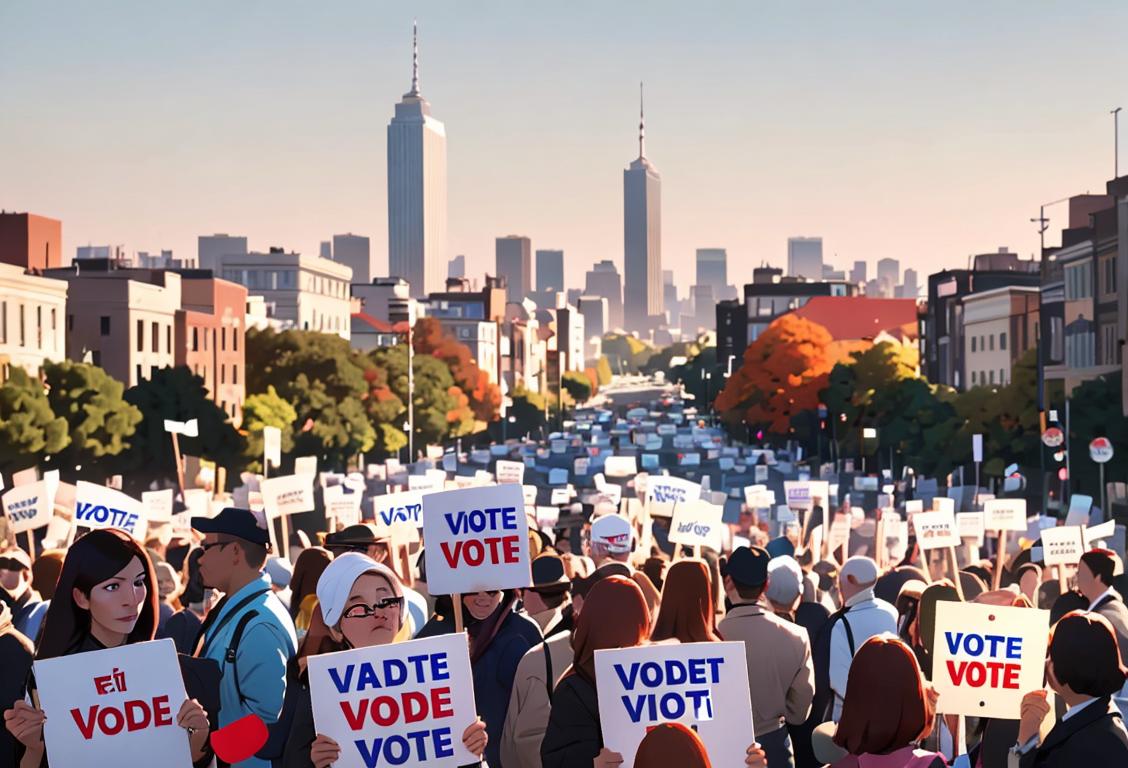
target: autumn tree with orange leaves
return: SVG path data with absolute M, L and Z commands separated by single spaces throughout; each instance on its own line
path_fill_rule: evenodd
M 831 351 L 832 337 L 825 327 L 788 313 L 777 319 L 746 349 L 741 367 L 730 376 L 720 394 L 716 397 L 714 407 L 723 420 L 732 427 L 741 423 L 777 436 L 786 436 L 790 433 L 792 416 L 818 407 L 820 391 L 826 388 L 830 371 L 838 361 Z
M 468 406 L 477 420 L 489 422 L 497 418 L 501 402 L 501 394 L 499 388 L 491 382 L 488 373 L 479 368 L 468 347 L 444 331 L 438 319 L 424 316 L 417 321 L 413 330 L 413 346 L 415 355 L 431 355 L 445 363 L 449 369 L 456 385 L 466 397 Z

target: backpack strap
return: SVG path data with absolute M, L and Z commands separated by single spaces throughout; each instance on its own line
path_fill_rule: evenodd
M 257 610 L 250 610 L 241 616 L 235 628 L 225 653 L 224 662 L 231 665 L 237 694 L 241 706 L 245 703 L 245 698 L 242 693 L 237 670 L 237 650 L 246 627 L 258 614 Z
M 554 678 L 552 661 L 547 641 L 547 638 L 541 642 L 545 658 L 546 680 L 546 689 L 549 701 L 551 706 L 553 698 Z

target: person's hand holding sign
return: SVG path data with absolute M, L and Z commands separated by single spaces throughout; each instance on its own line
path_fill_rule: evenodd
M 4 712 L 5 727 L 25 748 L 25 759 L 30 757 L 33 761 L 23 763 L 38 765 L 45 749 L 43 739 L 43 724 L 46 718 L 42 710 L 36 708 L 22 700 L 16 700 L 12 707 Z
M 318 734 L 311 747 L 310 756 L 314 768 L 326 768 L 338 760 L 340 756 L 340 746 L 334 739 L 322 734 Z M 466 749 L 480 759 L 484 753 L 488 742 L 486 724 L 479 718 L 473 723 L 467 727 L 462 736 L 462 742 Z
M 462 741 L 467 750 L 479 758 L 484 754 L 488 741 L 488 736 L 485 722 L 479 718 L 463 732 Z
M 748 747 L 745 765 L 751 768 L 768 768 L 767 758 L 765 752 L 757 742 Z
M 622 754 L 610 750 L 606 747 L 602 747 L 599 753 L 594 759 L 593 764 L 593 768 L 618 768 L 623 764 L 624 760 Z
M 1026 694 L 1021 701 L 1018 743 L 1022 745 L 1039 734 L 1041 724 L 1051 709 L 1047 700 L 1047 690 L 1035 690 Z
M 177 725 L 188 732 L 193 761 L 199 760 L 204 755 L 208 741 L 210 727 L 206 711 L 197 699 L 186 699 L 181 706 L 177 716 Z

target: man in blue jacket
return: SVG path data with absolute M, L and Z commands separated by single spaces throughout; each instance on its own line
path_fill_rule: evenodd
M 205 536 L 199 563 L 201 578 L 205 586 L 222 591 L 226 595 L 210 612 L 202 628 L 197 656 L 216 660 L 221 670 L 219 724 L 221 728 L 247 715 L 257 715 L 267 726 L 278 720 L 285 696 L 287 663 L 296 653 L 296 637 L 291 617 L 271 589 L 271 582 L 262 572 L 269 550 L 269 537 L 250 510 L 226 508 L 214 518 L 192 517 L 192 527 Z M 241 768 L 269 768 L 271 761 L 255 756 L 235 764 Z

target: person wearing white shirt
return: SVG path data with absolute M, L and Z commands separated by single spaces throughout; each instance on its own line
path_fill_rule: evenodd
M 870 638 L 883 633 L 896 634 L 898 614 L 892 605 L 874 596 L 874 589 L 878 576 L 878 568 L 873 559 L 862 556 L 848 558 L 839 573 L 839 591 L 844 603 L 843 611 L 837 614 L 831 632 L 829 664 L 829 680 L 834 699 L 832 717 L 836 723 L 840 716 L 852 659 L 857 650 Z

